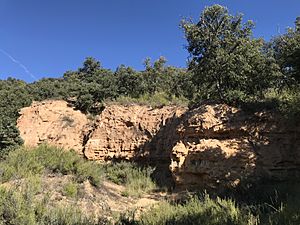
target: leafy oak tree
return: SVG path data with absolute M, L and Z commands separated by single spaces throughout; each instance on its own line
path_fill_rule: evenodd
M 280 68 L 284 78 L 280 80 L 280 86 L 279 93 L 273 97 L 279 102 L 279 108 L 280 110 L 286 118 L 292 119 L 292 121 L 299 121 L 300 105 L 300 17 L 297 17 L 295 24 L 295 28 L 288 28 L 286 33 L 278 36 L 272 39 L 270 43 L 270 46 L 274 54 L 276 61 Z
M 210 99 L 228 102 L 245 101 L 248 99 L 261 98 L 264 90 L 273 85 L 273 83 L 280 74 L 274 59 L 271 54 L 264 50 L 264 41 L 260 39 L 256 39 L 252 38 L 252 30 L 254 26 L 252 21 L 243 22 L 243 16 L 240 14 L 234 16 L 230 14 L 227 8 L 219 5 L 214 5 L 206 8 L 202 13 L 198 22 L 194 23 L 191 21 L 183 20 L 182 24 L 188 44 L 187 48 L 191 56 L 189 67 L 193 73 L 193 82 L 196 86 L 196 95 L 193 97 L 197 100 Z
M 296 81 L 299 85 L 300 79 L 300 17 L 297 17 L 295 24 L 295 28 L 289 28 L 286 34 L 281 35 L 273 39 L 271 43 L 273 48 L 275 57 L 280 67 L 282 72 L 285 76 L 285 83 L 291 84 L 295 84 Z

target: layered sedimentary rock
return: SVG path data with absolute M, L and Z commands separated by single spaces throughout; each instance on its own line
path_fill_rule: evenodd
M 256 162 L 256 154 L 248 137 L 246 116 L 242 112 L 235 108 L 229 107 L 225 105 L 205 105 L 190 111 L 185 114 L 181 120 L 181 122 L 177 128 L 177 133 L 179 134 L 179 138 L 172 150 L 171 155 L 171 162 L 170 169 L 174 176 L 177 186 L 182 186 L 192 188 L 216 188 L 219 186 L 237 186 L 241 179 L 251 175 L 254 173 Z
M 239 109 L 222 104 L 203 105 L 190 111 L 183 107 L 168 106 L 154 109 L 150 107 L 133 105 L 129 106 L 110 105 L 106 107 L 101 114 L 93 118 L 87 119 L 87 116 L 69 106 L 63 101 L 34 102 L 31 106 L 21 110 L 18 125 L 21 135 L 27 145 L 35 146 L 45 142 L 68 149 L 72 148 L 89 159 L 94 160 L 109 160 L 118 159 L 147 160 L 158 168 L 158 174 L 170 171 L 178 188 L 189 189 L 209 188 L 216 189 L 235 187 L 249 181 L 265 178 L 275 181 L 299 177 L 300 172 L 300 130 L 298 124 L 287 124 L 280 118 L 269 112 L 246 113 Z
M 256 120 L 249 129 L 252 133 L 251 140 L 257 157 L 257 161 L 256 165 L 257 175 L 274 181 L 280 181 L 291 180 L 296 181 L 300 176 L 300 124 L 296 121 L 288 121 L 275 115 L 271 116 L 268 114 L 260 113 L 256 113 Z
M 68 105 L 66 101 L 50 100 L 49 101 L 35 102 L 29 107 L 23 108 L 20 112 L 20 116 L 17 122 L 21 137 L 23 138 L 26 146 L 36 146 L 43 143 L 51 144 L 68 149 L 73 149 L 80 153 L 85 155 L 88 159 L 97 160 L 103 160 L 141 158 L 157 154 L 161 157 L 164 153 L 164 158 L 169 157 L 169 150 L 174 139 L 173 134 L 175 130 L 178 119 L 187 109 L 183 107 L 167 106 L 154 109 L 150 107 L 134 105 L 130 106 L 113 105 L 107 106 L 101 114 L 88 119 L 86 115 Z
M 84 151 L 85 156 L 89 159 L 98 160 L 125 159 L 129 159 L 143 157 L 150 155 L 158 154 L 161 157 L 164 153 L 166 158 L 168 157 L 169 149 L 173 140 L 172 133 L 176 128 L 171 126 L 174 125 L 174 121 L 180 117 L 186 110 L 185 108 L 168 106 L 160 108 L 153 109 L 150 107 L 134 105 L 128 107 L 113 105 L 106 108 L 97 119 L 95 126 L 88 138 Z
M 181 121 L 176 130 L 179 136 L 178 140 L 171 151 L 171 161 L 170 168 L 178 188 L 185 188 L 190 189 L 197 188 L 205 188 L 220 189 L 236 187 L 241 184 L 246 184 L 253 181 L 262 180 L 282 181 L 290 179 L 297 179 L 300 175 L 300 130 L 298 124 L 286 124 L 283 119 L 269 112 L 251 113 L 246 113 L 235 108 L 224 105 L 204 105 L 196 109 L 189 111 L 182 117 Z

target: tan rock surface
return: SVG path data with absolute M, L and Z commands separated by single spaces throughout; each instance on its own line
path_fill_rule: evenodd
M 35 102 L 29 107 L 23 108 L 20 112 L 20 116 L 17 122 L 21 137 L 23 138 L 26 146 L 36 146 L 43 143 L 51 144 L 69 149 L 74 149 L 81 154 L 84 154 L 88 159 L 99 160 L 108 160 L 116 158 L 130 159 L 134 157 L 140 157 L 158 151 L 160 155 L 164 148 L 169 148 L 173 138 L 168 134 L 174 131 L 175 127 L 170 127 L 174 119 L 178 119 L 186 110 L 186 108 L 172 106 L 168 106 L 154 109 L 150 107 L 134 105 L 130 106 L 111 105 L 105 108 L 103 112 L 92 120 L 88 120 L 86 115 L 68 106 L 67 102 L 56 100 L 48 100 L 50 101 Z M 169 152 L 165 149 L 165 157 L 169 157 Z
M 216 104 L 214 105 L 204 105 L 196 109 L 189 111 L 182 117 L 181 122 L 177 128 L 179 139 L 172 149 L 170 169 L 172 172 L 177 188 L 187 189 L 200 188 L 208 188 L 220 189 L 228 187 L 236 187 L 242 182 L 249 182 L 260 179 L 281 180 L 293 179 L 300 176 L 300 131 L 299 126 L 292 124 L 286 124 L 283 120 L 268 112 L 264 112 L 253 114 L 247 114 L 235 108 Z
M 280 118 L 266 112 L 247 114 L 239 109 L 222 104 L 204 105 L 191 111 L 181 107 L 169 106 L 154 109 L 144 106 L 121 106 L 113 105 L 106 107 L 104 111 L 92 121 L 87 119 L 85 115 L 68 106 L 65 101 L 45 101 L 40 103 L 35 102 L 32 106 L 22 109 L 18 124 L 21 136 L 25 141 L 25 145 L 35 146 L 45 142 L 67 148 L 72 148 L 89 159 L 96 160 L 110 160 L 115 158 L 130 159 L 147 159 L 159 169 L 155 172 L 159 175 L 171 172 L 177 187 L 185 189 L 202 188 L 217 188 L 235 187 L 246 180 L 265 178 L 273 180 L 283 180 L 300 177 L 300 127 L 296 124 L 287 124 Z M 163 182 L 166 176 L 162 176 Z
M 51 145 L 55 145 L 67 149 L 73 149 L 82 155 L 83 137 L 83 133 L 88 122 L 87 116 L 78 111 L 77 111 L 67 105 L 66 101 L 50 100 L 49 101 L 35 102 L 29 107 L 23 108 L 20 112 L 20 116 L 17 122 L 20 134 L 24 141 L 26 146 L 36 146 L 43 143 L 47 143 Z
M 254 173 L 256 159 L 256 155 L 249 142 L 247 136 L 245 121 L 245 115 L 237 109 L 223 105 L 206 105 L 190 111 L 186 113 L 177 129 L 180 138 L 172 150 L 170 169 L 172 171 L 177 187 L 187 188 L 217 188 L 220 186 L 235 186 L 239 184 L 241 178 L 244 178 Z
M 169 153 L 163 149 L 170 146 L 164 146 L 172 141 L 167 134 L 171 132 L 169 125 L 173 119 L 179 118 L 184 113 L 186 109 L 177 107 L 167 106 L 157 109 L 152 109 L 151 107 L 134 105 L 130 106 L 121 106 L 113 105 L 106 108 L 97 119 L 94 130 L 91 133 L 85 146 L 84 154 L 88 159 L 99 160 L 109 160 L 116 158 L 130 159 L 134 157 L 141 157 L 146 154 L 150 154 L 159 149 L 160 153 L 164 152 Z

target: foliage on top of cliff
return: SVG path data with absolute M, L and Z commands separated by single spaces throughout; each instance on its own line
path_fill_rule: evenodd
M 243 16 L 240 14 L 234 16 L 230 14 L 227 8 L 219 5 L 215 5 L 206 8 L 201 14 L 199 20 L 195 23 L 188 21 L 182 21 L 182 26 L 188 43 L 187 49 L 191 55 L 189 66 L 192 72 L 192 78 L 193 82 L 196 86 L 197 95 L 195 100 L 208 99 L 214 99 L 224 102 L 244 101 L 251 98 L 256 99 L 261 99 L 265 90 L 274 86 L 281 77 L 279 67 L 276 63 L 275 59 L 269 51 L 264 49 L 265 43 L 263 39 L 257 39 L 252 37 L 252 29 L 255 27 L 252 21 L 243 22 Z

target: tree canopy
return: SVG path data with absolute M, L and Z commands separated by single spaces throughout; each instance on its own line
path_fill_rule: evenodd
M 239 14 L 235 16 L 229 14 L 228 8 L 218 5 L 205 8 L 200 17 L 199 21 L 195 23 L 186 20 L 181 23 L 184 30 L 188 44 L 187 48 L 191 56 L 189 67 L 193 72 L 193 81 L 197 88 L 197 98 L 204 99 L 214 99 L 222 101 L 243 100 L 250 97 L 261 97 L 263 91 L 272 85 L 280 74 L 274 58 L 264 51 L 264 41 L 261 39 L 255 39 L 251 36 L 254 25 L 252 21 L 243 22 L 243 16 Z
M 272 48 L 274 51 L 274 55 L 277 61 L 277 62 L 281 69 L 281 71 L 285 76 L 286 81 L 294 83 L 296 81 L 298 84 L 300 81 L 300 17 L 297 17 L 295 24 L 295 28 L 289 28 L 287 33 L 274 38 L 271 42 Z

